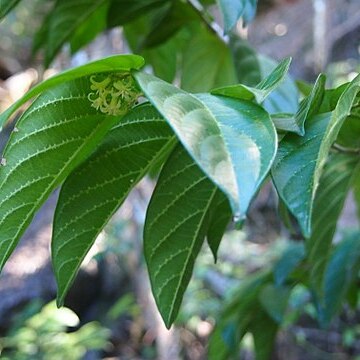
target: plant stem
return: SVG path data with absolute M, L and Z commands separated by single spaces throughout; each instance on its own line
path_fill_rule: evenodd
M 338 151 L 343 153 L 356 154 L 360 154 L 360 149 L 358 148 L 348 148 L 335 143 L 332 146 L 334 149 Z

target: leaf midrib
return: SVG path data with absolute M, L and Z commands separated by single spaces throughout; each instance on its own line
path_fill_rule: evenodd
M 167 143 L 157 152 L 152 161 L 148 164 L 134 181 L 132 187 L 130 187 L 128 191 L 132 189 L 150 169 L 157 160 L 159 156 L 161 156 L 163 152 L 165 153 L 168 149 L 170 147 L 176 143 L 177 137 L 174 135 L 169 138 Z M 70 279 L 66 282 L 62 296 L 58 296 L 57 303 L 62 304 L 67 291 L 73 281 L 77 271 L 77 269 L 81 266 L 79 265 L 75 271 L 67 278 Z M 79 263 L 80 265 L 88 252 L 93 245 L 93 242 L 86 247 L 86 251 L 84 251 L 84 256 L 79 257 Z M 107 224 L 115 212 L 111 212 L 106 218 L 103 224 Z M 124 198 L 120 199 L 116 208 L 120 207 L 124 199 Z M 103 227 L 102 225 L 96 235 L 97 237 L 101 231 Z M 59 272 L 57 272 L 58 277 L 59 279 Z M 54 232 L 53 235 L 54 237 Z
M 62 176 L 66 171 L 69 165 L 83 149 L 87 144 L 87 140 L 93 137 L 93 135 L 98 131 L 96 130 L 104 124 L 100 121 L 97 127 L 96 126 L 92 132 L 85 138 L 83 143 L 73 154 L 65 163 L 62 170 L 46 188 L 43 193 L 34 204 L 29 212 L 29 215 L 25 217 L 24 221 L 22 222 L 14 236 L 13 239 L 17 239 L 23 230 L 23 226 L 28 223 L 31 216 L 36 210 L 43 201 L 48 195 Z M 0 271 L 3 267 L 7 259 L 10 255 L 12 251 L 11 247 L 6 250 L 4 255 L 0 261 Z

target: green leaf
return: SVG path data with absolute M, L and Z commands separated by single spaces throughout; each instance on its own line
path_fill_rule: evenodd
M 353 191 L 355 203 L 356 205 L 358 219 L 360 219 L 360 169 L 358 169 L 354 175 Z
M 260 311 L 255 312 L 254 318 L 251 323 L 249 327 L 250 332 L 253 334 L 255 349 L 255 360 L 267 360 L 271 358 L 272 353 L 275 346 L 275 342 L 277 333 L 279 326 L 265 311 Z
M 218 88 L 211 91 L 212 94 L 217 95 L 222 95 L 226 96 L 240 99 L 249 100 L 256 99 L 257 103 L 262 103 L 270 94 L 273 91 L 277 88 L 284 79 L 288 71 L 291 62 L 291 58 L 286 58 L 266 77 L 258 84 L 254 87 L 247 86 L 241 84 Z
M 89 43 L 99 34 L 106 29 L 107 23 L 106 19 L 109 7 L 109 2 L 106 1 L 84 21 L 79 25 L 74 33 L 71 37 L 70 41 L 71 51 L 72 54 L 76 53 L 77 51 Z
M 287 132 L 292 132 L 302 136 L 302 132 L 298 125 L 295 117 L 294 114 L 286 113 L 274 113 L 276 114 L 271 114 L 271 118 L 277 130 Z
M 280 85 L 264 100 L 263 106 L 270 114 L 277 113 L 295 113 L 298 109 L 298 100 L 299 96 L 298 91 L 296 85 L 294 81 L 289 74 L 286 74 Z M 262 55 L 258 55 L 258 60 L 260 67 L 261 79 L 263 79 L 270 74 L 277 65 L 277 62 L 267 57 Z
M 268 114 L 259 106 L 251 102 L 204 94 L 195 96 L 185 92 L 151 75 L 139 72 L 134 75 L 144 93 L 169 123 L 182 143 L 193 158 L 207 175 L 225 193 L 229 200 L 237 222 L 243 220 L 249 205 L 264 179 L 267 175 L 275 155 L 277 146 L 277 138 L 275 129 Z
M 356 170 L 360 162 L 358 156 L 346 154 L 336 153 L 330 156 L 320 179 L 318 190 L 315 197 L 314 206 L 312 216 L 312 225 L 313 229 L 311 237 L 306 242 L 306 249 L 309 266 L 311 283 L 314 289 L 319 289 L 321 286 L 326 265 L 329 255 L 334 234 L 336 229 L 337 221 L 340 215 L 349 190 L 356 175 Z
M 20 1 L 21 0 L 0 0 L 0 19 L 4 18 Z
M 360 151 L 360 97 L 358 93 L 357 99 L 352 107 L 350 115 L 346 119 L 344 124 L 340 131 L 336 141 L 337 144 L 345 148 L 351 149 L 354 151 Z
M 289 243 L 279 259 L 276 263 L 273 270 L 275 283 L 278 286 L 284 285 L 288 277 L 295 269 L 301 262 L 305 257 L 305 252 L 304 245 L 301 243 L 290 242 L 292 243 Z
M 76 1 L 70 0 L 63 0 L 57 2 L 45 21 L 47 31 L 46 38 L 40 37 L 45 41 L 41 46 L 45 48 L 45 66 L 48 67 L 64 43 L 69 40 L 79 26 L 80 26 L 100 7 L 109 0 L 80 0 Z
M 329 324 L 331 320 L 339 311 L 352 282 L 356 279 L 360 264 L 360 237 L 358 232 L 349 236 L 337 245 L 333 253 L 326 269 L 324 290 L 325 294 L 324 312 L 322 321 L 325 326 Z
M 21 98 L 0 115 L 0 129 L 8 118 L 17 110 L 28 101 L 30 100 L 39 94 L 59 84 L 65 83 L 74 79 L 103 72 L 127 72 L 133 69 L 140 69 L 144 64 L 144 60 L 142 57 L 135 55 L 116 55 L 89 63 L 63 72 L 48 79 L 35 86 L 30 90 Z
M 225 33 L 229 33 L 236 24 L 238 20 L 242 17 L 245 23 L 247 23 L 251 21 L 255 15 L 256 11 L 257 4 L 257 0 L 218 0 L 219 6 L 223 16 L 224 22 Z
M 295 116 L 295 120 L 299 129 L 300 129 L 300 134 L 304 136 L 304 125 L 306 120 L 318 112 L 321 103 L 324 95 L 326 78 L 324 74 L 320 74 L 317 79 L 309 95 L 301 102 L 298 110 Z
M 183 55 L 181 81 L 181 86 L 185 91 L 198 92 L 208 91 L 216 87 L 224 86 L 233 84 L 237 82 L 234 66 L 230 51 L 226 44 L 222 41 L 214 34 L 205 29 L 200 28 L 190 40 L 187 46 L 184 50 Z
M 279 194 L 289 209 L 297 219 L 305 237 L 310 237 L 311 233 L 311 215 L 316 191 L 322 170 L 327 158 L 329 150 L 336 138 L 341 127 L 349 112 L 356 97 L 359 88 L 360 76 L 350 84 L 341 96 L 337 105 L 333 112 L 314 116 L 305 123 L 305 135 L 302 137 L 289 133 L 282 139 L 272 170 L 272 176 L 276 187 Z
M 161 18 L 154 22 L 151 29 L 144 39 L 142 43 L 142 48 L 149 48 L 157 46 L 163 43 L 171 38 L 175 34 L 183 27 L 190 22 L 199 19 L 195 11 L 188 4 L 181 1 L 174 1 L 169 4 L 171 5 L 163 15 Z
M 262 80 L 262 76 L 259 59 L 257 54 L 255 50 L 249 46 L 248 42 L 242 40 L 237 37 L 230 37 L 230 47 L 234 63 L 236 75 L 239 82 L 246 85 L 250 86 L 254 86 Z
M 320 75 L 314 85 L 311 89 L 308 96 L 301 102 L 296 114 L 276 113 L 271 116 L 277 129 L 283 131 L 288 131 L 297 133 L 299 135 L 304 135 L 304 127 L 305 121 L 313 115 L 319 112 L 320 105 L 324 96 L 325 90 L 324 88 L 326 79 L 324 75 Z
M 248 276 L 241 282 L 239 287 L 234 293 L 229 303 L 224 306 L 209 341 L 209 345 L 208 356 L 209 360 L 225 360 L 229 359 L 231 355 L 236 357 L 239 348 L 240 342 L 243 337 L 250 329 L 251 324 L 254 323 L 254 318 L 259 311 L 260 304 L 257 300 L 261 290 L 270 279 L 268 271 L 263 271 Z
M 176 317 L 185 291 L 191 276 L 195 260 L 200 250 L 208 228 L 209 218 L 209 211 L 215 198 L 217 188 L 198 167 L 180 144 L 174 151 L 165 164 L 161 173 L 147 211 L 144 233 L 144 252 L 150 277 L 153 295 L 166 326 L 170 327 Z
M 272 319 L 279 324 L 281 324 L 288 305 L 288 302 L 291 290 L 289 287 L 279 287 L 272 284 L 267 284 L 261 289 L 259 296 L 259 300 L 263 308 Z
M 143 15 L 148 15 L 149 12 L 162 6 L 170 2 L 170 0 L 112 0 L 108 15 L 108 26 L 113 27 L 126 24 Z
M 210 210 L 210 223 L 207 235 L 207 240 L 210 248 L 213 254 L 215 262 L 217 261 L 217 252 L 224 233 L 228 224 L 231 220 L 232 214 L 228 199 L 226 197 L 219 189 L 215 196 L 214 200 L 214 204 Z
M 63 304 L 64 298 L 71 285 L 84 258 L 90 249 L 99 233 L 126 198 L 130 191 L 143 177 L 157 160 L 164 153 L 169 151 L 176 141 L 176 137 L 158 112 L 149 103 L 135 108 L 120 120 L 107 135 L 97 150 L 68 177 L 61 189 L 54 219 L 52 245 L 52 260 L 58 286 L 58 304 Z
M 36 212 L 48 196 L 66 177 L 94 148 L 114 123 L 116 118 L 103 115 L 95 110 L 88 99 L 91 84 L 88 78 L 83 78 L 55 87 L 51 91 L 41 95 L 22 116 L 16 125 L 16 131 L 12 133 L 3 155 L 2 166 L 0 170 L 0 269 L 15 247 L 20 237 L 28 225 Z

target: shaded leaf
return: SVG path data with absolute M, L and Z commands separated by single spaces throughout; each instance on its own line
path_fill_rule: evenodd
M 215 262 L 217 261 L 217 252 L 224 233 L 228 224 L 231 220 L 232 216 L 231 208 L 228 200 L 224 194 L 218 189 L 214 199 L 212 208 L 210 210 L 210 223 L 207 235 L 207 240 L 210 248 L 213 254 Z
M 218 38 L 215 34 L 211 33 L 205 28 L 199 28 L 195 35 L 194 34 L 183 51 L 181 81 L 181 86 L 185 91 L 198 92 L 208 91 L 213 88 L 233 84 L 237 82 L 234 66 L 230 51 L 226 44 Z
M 346 119 L 344 124 L 342 127 L 336 140 L 337 144 L 348 149 L 351 149 L 356 151 L 360 151 L 360 97 L 358 93 L 357 98 L 351 110 L 350 115 Z
M 289 296 L 290 296 L 291 289 L 287 287 L 279 287 L 272 284 L 267 284 L 261 289 L 259 296 L 259 300 L 263 308 L 267 313 L 276 323 L 281 324 L 288 305 Z
M 277 140 L 275 129 L 267 113 L 257 105 L 251 102 L 204 94 L 195 96 L 185 92 L 151 75 L 138 72 L 135 76 L 141 89 L 169 123 L 182 143 L 193 158 L 208 176 L 227 196 L 238 222 L 242 220 L 252 199 L 268 172 L 276 152 Z
M 319 187 L 315 197 L 314 206 L 312 216 L 312 235 L 306 242 L 306 249 L 309 266 L 311 283 L 315 289 L 320 289 L 323 280 L 323 276 L 328 259 L 334 234 L 336 229 L 337 222 L 342 210 L 349 190 L 356 173 L 356 169 L 360 162 L 357 156 L 346 154 L 337 153 L 331 155 L 325 167 L 319 183 Z M 319 293 L 321 290 L 315 290 Z
M 337 105 L 333 112 L 314 116 L 305 123 L 305 135 L 302 137 L 290 133 L 286 134 L 279 146 L 279 149 L 272 170 L 273 180 L 279 194 L 289 209 L 297 219 L 305 237 L 310 237 L 311 233 L 311 215 L 316 191 L 322 170 L 325 163 L 331 146 L 335 140 L 341 127 L 351 108 L 359 88 L 360 76 L 350 84 L 341 96 Z
M 66 177 L 94 148 L 114 123 L 117 118 L 103 115 L 94 109 L 87 97 L 90 90 L 90 81 L 86 77 L 55 87 L 51 91 L 41 95 L 22 116 L 16 125 L 17 131 L 12 133 L 3 155 L 3 165 L 0 169 L 0 267 L 2 267 L 16 245 L 20 237 L 32 219 L 35 213 L 50 194 Z
M 236 37 L 230 37 L 230 47 L 234 63 L 236 75 L 239 83 L 244 84 L 250 86 L 254 86 L 262 80 L 262 76 L 261 69 L 258 56 L 255 50 L 251 48 L 247 42 Z
M 108 0 L 80 0 L 76 1 L 68 0 L 63 0 L 57 2 L 45 21 L 47 31 L 46 33 L 46 37 L 41 37 L 44 41 L 41 47 L 45 47 L 45 66 L 48 67 L 64 43 L 69 40 L 78 27 L 82 25 L 92 14 Z
M 249 328 L 249 329 L 252 334 L 254 339 L 255 351 L 255 360 L 267 360 L 271 358 L 271 355 L 275 346 L 275 340 L 279 326 L 265 311 L 261 311 L 261 310 L 256 312 Z
M 305 257 L 305 252 L 304 245 L 301 243 L 290 242 L 292 243 L 289 243 L 279 259 L 276 263 L 273 270 L 275 283 L 278 286 L 284 285 L 288 277 L 295 269 L 301 262 Z
M 360 264 L 360 237 L 358 232 L 346 238 L 336 246 L 326 269 L 324 291 L 324 304 L 325 306 L 322 320 L 324 325 L 328 325 L 334 316 L 339 312 L 345 296 L 350 287 L 351 283 L 356 279 Z
M 194 12 L 193 8 L 186 3 L 179 1 L 172 1 L 169 8 L 159 20 L 154 23 L 151 29 L 144 39 L 142 43 L 142 48 L 149 48 L 160 45 L 171 38 L 177 32 L 183 27 L 190 22 L 199 19 L 197 14 Z
M 144 252 L 149 272 L 153 295 L 166 326 L 170 327 L 176 317 L 185 291 L 191 276 L 195 260 L 200 249 L 208 229 L 209 219 L 209 211 L 214 201 L 217 188 L 198 167 L 180 144 L 174 151 L 164 166 L 147 210 L 146 220 L 144 230 Z
M 127 72 L 133 69 L 140 69 L 144 64 L 144 60 L 142 57 L 135 55 L 116 55 L 99 60 L 65 71 L 46 80 L 37 85 L 30 90 L 21 98 L 0 115 L 0 129 L 8 118 L 25 103 L 44 91 L 49 89 L 59 84 L 65 83 L 74 79 L 103 72 Z
M 112 0 L 110 8 L 108 14 L 108 27 L 115 27 L 119 25 L 123 25 L 134 20 L 135 19 L 140 16 L 149 13 L 151 10 L 156 9 L 170 2 L 170 0 Z
M 109 7 L 109 3 L 110 2 L 106 1 L 84 21 L 79 25 L 74 33 L 71 37 L 70 41 L 71 53 L 73 54 L 83 47 L 89 43 L 99 34 L 106 29 L 107 24 L 106 19 Z
M 236 357 L 239 349 L 240 342 L 243 337 L 250 329 L 250 327 L 259 311 L 260 304 L 257 300 L 259 293 L 263 287 L 270 279 L 268 272 L 263 271 L 258 273 L 247 276 L 241 283 L 239 287 L 234 293 L 229 303 L 224 306 L 209 341 L 209 345 L 208 356 L 209 360 L 225 360 L 229 359 L 231 355 Z
M 128 195 L 131 190 L 149 170 L 159 157 L 170 150 L 176 139 L 170 128 L 155 109 L 151 105 L 147 104 L 135 108 L 118 122 L 107 135 L 97 150 L 68 177 L 61 189 L 54 219 L 52 246 L 52 260 L 58 286 L 58 304 L 62 304 L 65 296 L 74 279 L 83 260 L 93 244 L 98 234 L 103 228 Z

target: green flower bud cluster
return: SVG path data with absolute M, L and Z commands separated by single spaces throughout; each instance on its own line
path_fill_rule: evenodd
M 94 91 L 88 94 L 88 98 L 91 103 L 91 106 L 103 113 L 109 115 L 117 116 L 126 114 L 136 103 L 141 94 L 131 74 L 127 73 L 113 73 L 115 74 L 106 75 L 106 77 L 102 76 L 102 79 L 96 78 L 102 75 L 94 75 L 90 77 L 91 84 L 90 89 Z

